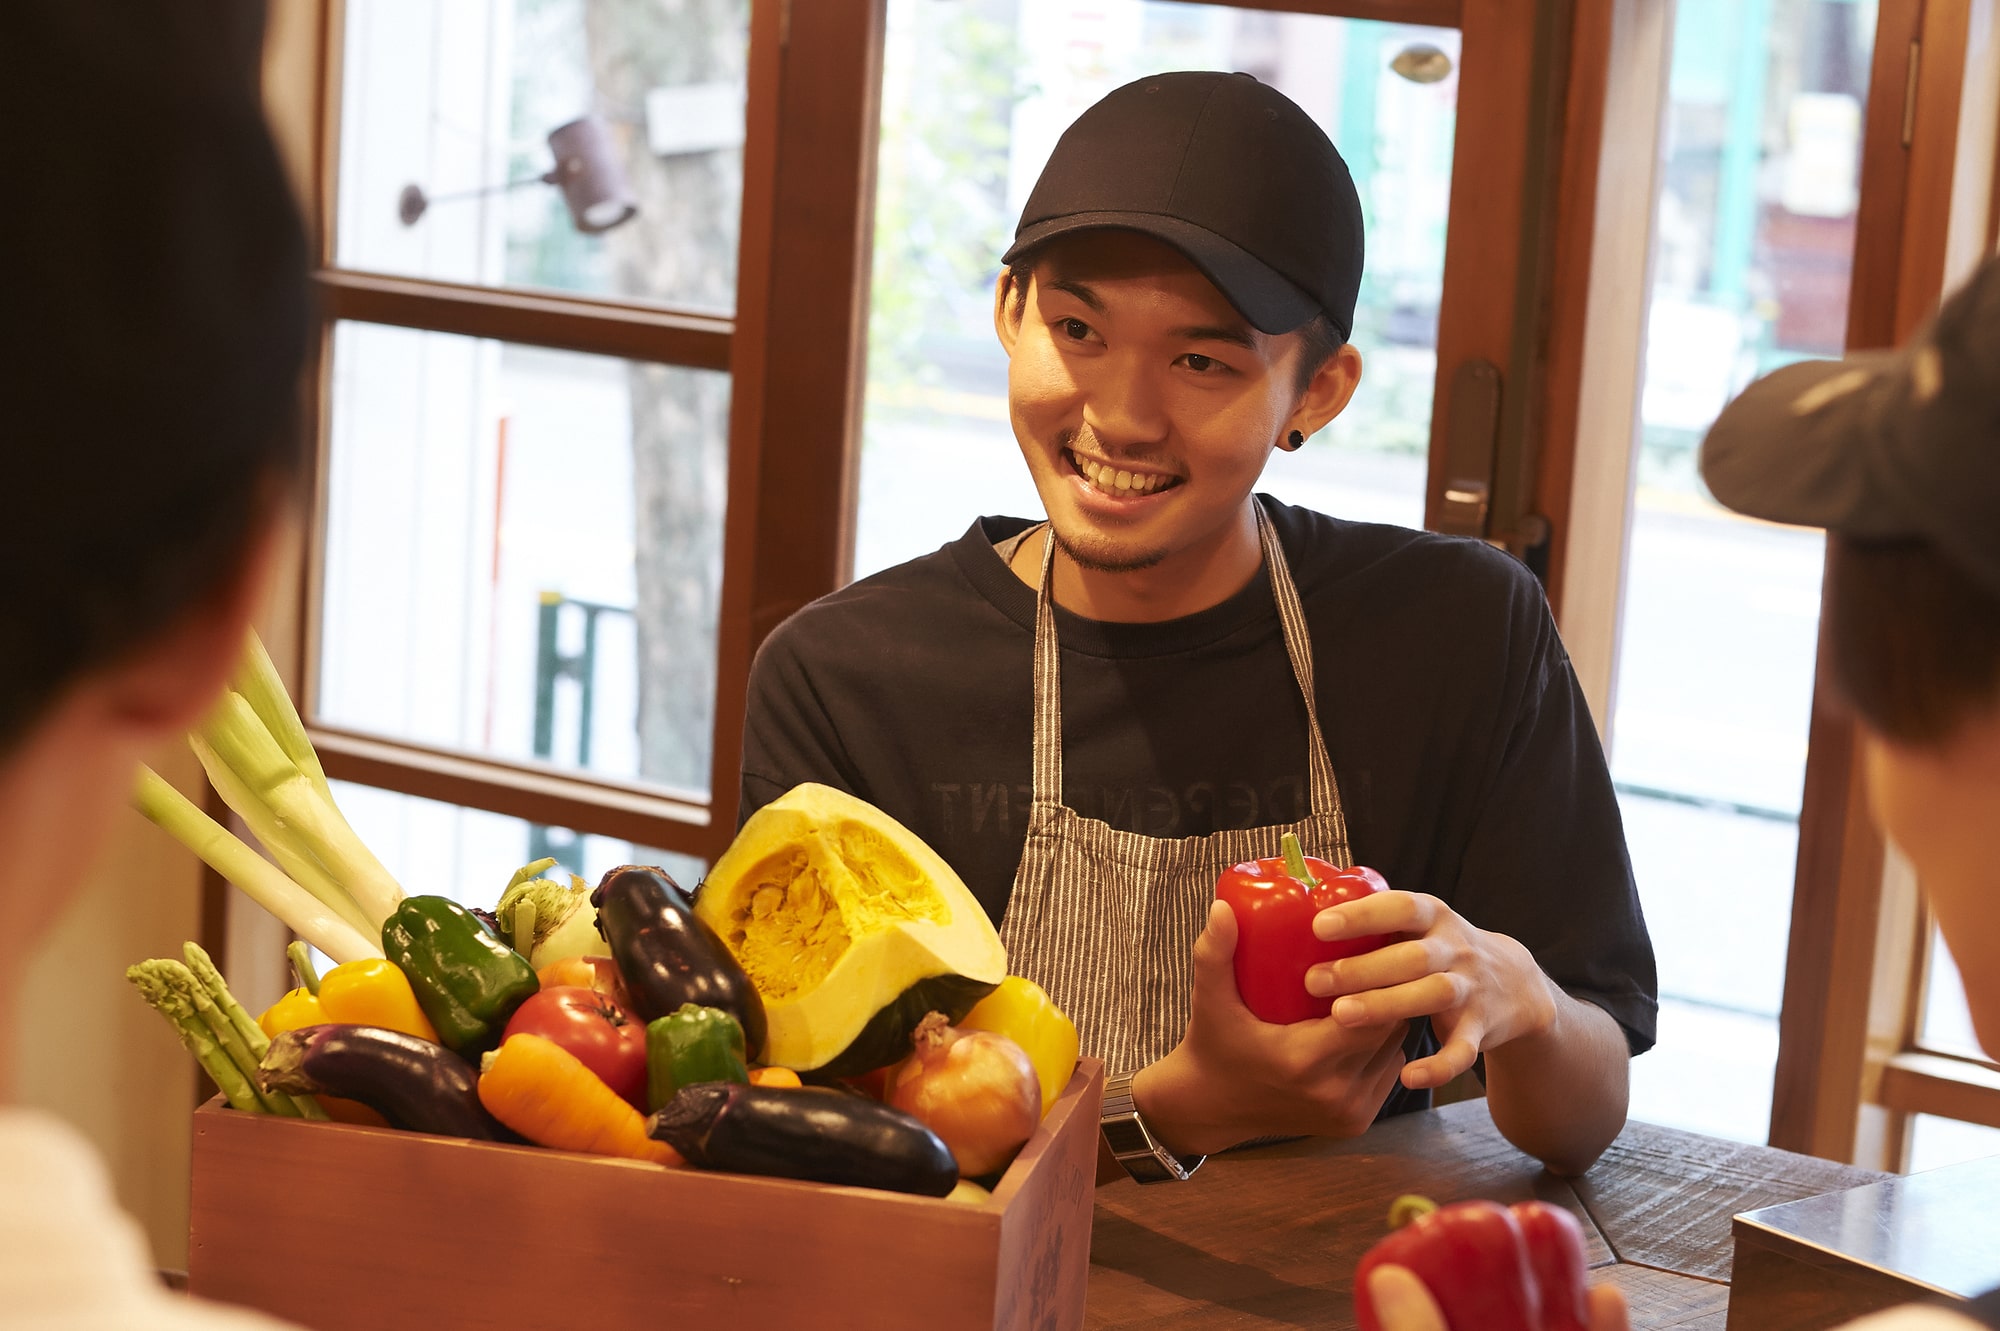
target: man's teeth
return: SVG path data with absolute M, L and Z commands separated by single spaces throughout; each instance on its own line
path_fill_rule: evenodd
M 1152 474 L 1137 474 L 1103 465 L 1072 453 L 1071 460 L 1078 470 L 1094 487 L 1107 494 L 1150 494 L 1173 483 L 1174 477 Z

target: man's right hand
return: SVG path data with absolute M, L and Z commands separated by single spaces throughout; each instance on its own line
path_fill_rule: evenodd
M 1178 1154 L 1206 1154 L 1256 1137 L 1286 1135 L 1352 1137 L 1367 1129 L 1401 1074 L 1407 1021 L 1364 1027 L 1346 1027 L 1329 1017 L 1276 1026 L 1261 1021 L 1241 1002 L 1232 963 L 1237 934 L 1235 915 L 1224 902 L 1211 905 L 1206 927 L 1193 946 L 1193 989 L 1189 1025 L 1181 1042 L 1165 1057 L 1133 1077 L 1134 1102 L 1157 1137 Z

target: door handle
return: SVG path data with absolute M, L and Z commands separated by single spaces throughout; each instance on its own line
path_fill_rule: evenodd
M 1485 359 L 1471 359 L 1461 363 L 1452 376 L 1447 408 L 1443 474 L 1445 488 L 1435 529 L 1443 533 L 1483 539 L 1487 538 L 1500 414 L 1501 375 L 1497 367 Z

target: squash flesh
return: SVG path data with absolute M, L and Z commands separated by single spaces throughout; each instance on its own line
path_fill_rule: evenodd
M 807 784 L 754 814 L 696 896 L 696 912 L 715 927 L 763 997 L 768 1024 L 765 1061 L 799 1070 L 868 1069 L 907 1053 L 907 1026 L 922 1018 L 903 1011 L 924 1002 L 946 1005 L 954 1020 L 1005 976 L 1005 953 L 981 906 L 941 858 L 886 815 L 842 792 Z

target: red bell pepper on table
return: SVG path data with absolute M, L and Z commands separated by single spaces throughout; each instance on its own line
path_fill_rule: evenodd
M 1296 835 L 1287 832 L 1282 839 L 1283 855 L 1235 864 L 1220 876 L 1216 893 L 1235 913 L 1238 936 L 1234 959 L 1235 978 L 1242 1000 L 1261 1021 L 1280 1025 L 1329 1015 L 1332 1000 L 1311 995 L 1305 988 L 1305 972 L 1314 965 L 1366 953 L 1390 940 L 1384 934 L 1324 941 L 1313 935 L 1312 920 L 1319 911 L 1387 889 L 1387 883 L 1374 870 L 1359 866 L 1343 870 L 1324 860 L 1305 856 Z
M 1381 1331 L 1367 1279 L 1375 1268 L 1390 1264 L 1409 1269 L 1427 1288 L 1453 1331 L 1587 1331 L 1587 1262 L 1582 1231 L 1575 1219 L 1561 1208 L 1534 1200 L 1506 1206 L 1490 1201 L 1464 1201 L 1440 1208 L 1424 1197 L 1400 1197 L 1391 1208 L 1391 1223 L 1401 1225 L 1364 1254 L 1355 1272 L 1354 1303 L 1360 1331 Z

